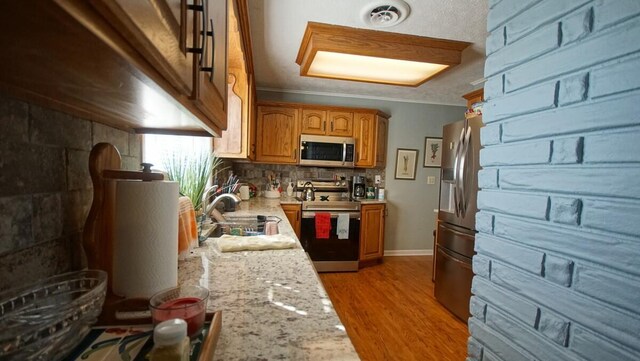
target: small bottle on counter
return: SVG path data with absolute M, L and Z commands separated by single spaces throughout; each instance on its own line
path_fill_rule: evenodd
M 290 197 L 294 196 L 293 195 L 294 190 L 293 183 L 294 182 L 289 182 L 288 186 L 286 192 L 287 190 L 287 195 Z
M 187 323 L 181 319 L 172 319 L 161 322 L 155 326 L 153 336 L 154 346 L 148 357 L 150 361 L 188 361 L 190 354 L 190 342 L 187 336 Z

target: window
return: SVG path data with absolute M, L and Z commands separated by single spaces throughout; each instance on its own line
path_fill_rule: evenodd
M 166 171 L 164 164 L 166 163 L 165 159 L 170 159 L 176 156 L 208 154 L 212 152 L 212 138 L 206 137 L 180 136 L 168 135 L 145 134 L 143 140 L 143 162 L 154 164 L 153 169 Z

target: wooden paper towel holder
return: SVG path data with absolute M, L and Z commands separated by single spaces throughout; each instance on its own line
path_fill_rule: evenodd
M 148 299 L 144 298 L 129 299 L 115 295 L 112 290 L 114 229 L 115 219 L 115 183 L 107 180 L 123 179 L 147 181 L 164 180 L 164 174 L 151 172 L 150 165 L 143 164 L 144 171 L 129 171 L 121 169 L 121 157 L 118 151 L 111 143 L 98 143 L 92 148 L 89 159 L 89 169 L 93 187 L 93 201 L 83 231 L 83 245 L 87 259 L 87 266 L 91 269 L 100 269 L 106 271 L 108 276 L 107 292 L 102 312 L 98 320 L 98 325 L 135 324 L 147 324 L 152 322 L 148 313 Z

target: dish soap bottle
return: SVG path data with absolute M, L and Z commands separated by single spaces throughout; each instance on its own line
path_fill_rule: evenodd
M 294 182 L 289 182 L 289 184 L 287 188 L 287 195 L 290 197 L 294 196 L 293 195 L 294 190 L 293 183 Z
M 155 326 L 153 336 L 154 346 L 149 356 L 149 361 L 188 361 L 190 353 L 190 342 L 187 336 L 187 323 L 181 319 L 172 319 L 162 322 Z

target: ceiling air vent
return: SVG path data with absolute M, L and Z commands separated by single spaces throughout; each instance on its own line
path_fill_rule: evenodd
M 371 3 L 362 10 L 362 18 L 364 23 L 373 28 L 381 28 L 394 26 L 400 23 L 406 19 L 410 12 L 410 8 L 408 4 L 400 0 L 387 0 L 385 1 L 378 1 Z

